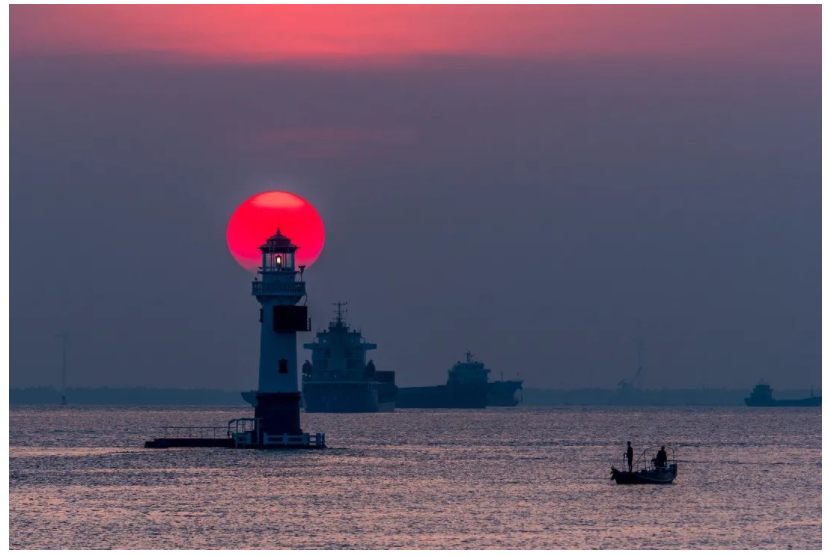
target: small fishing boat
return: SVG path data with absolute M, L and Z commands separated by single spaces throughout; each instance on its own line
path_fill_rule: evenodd
M 664 463 L 664 465 L 656 465 L 657 461 L 655 457 L 650 457 L 653 452 L 651 449 L 646 449 L 633 465 L 634 471 L 622 471 L 611 465 L 611 478 L 618 484 L 671 484 L 677 476 L 678 469 L 673 448 L 670 448 L 670 455 Z

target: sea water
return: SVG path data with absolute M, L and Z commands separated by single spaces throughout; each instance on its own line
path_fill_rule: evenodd
M 821 548 L 821 408 L 513 408 L 477 410 L 400 410 L 391 414 L 303 414 L 304 430 L 326 432 L 329 450 L 260 452 L 222 449 L 143 449 L 143 443 L 166 425 L 225 425 L 230 418 L 250 416 L 251 408 L 162 408 L 12 406 L 10 417 L 10 547 L 15 548 L 646 548 Z M 620 466 L 627 439 L 636 451 L 670 442 L 676 449 L 680 475 L 672 486 L 618 486 L 610 480 L 610 465 Z

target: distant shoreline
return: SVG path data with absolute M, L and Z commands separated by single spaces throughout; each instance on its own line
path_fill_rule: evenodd
M 617 389 L 584 388 L 580 389 L 547 389 L 525 388 L 523 406 L 744 406 L 744 398 L 749 395 L 749 390 L 704 388 L 696 389 L 663 389 L 622 391 Z M 140 387 L 118 388 L 99 387 L 95 388 L 71 388 L 67 390 L 67 398 L 70 405 L 161 406 L 248 406 L 242 399 L 239 391 L 207 389 L 145 388 Z M 33 387 L 29 388 L 10 388 L 10 405 L 58 405 L 60 401 L 60 392 L 52 387 Z M 809 390 L 779 390 L 774 393 L 780 399 L 809 397 Z

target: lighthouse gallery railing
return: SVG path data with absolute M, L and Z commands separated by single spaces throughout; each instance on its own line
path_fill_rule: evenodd
M 252 283 L 252 294 L 254 295 L 276 293 L 294 293 L 300 295 L 304 295 L 305 291 L 305 286 L 304 282 L 265 282 L 257 281 Z

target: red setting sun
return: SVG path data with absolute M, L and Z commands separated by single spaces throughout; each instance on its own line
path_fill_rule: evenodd
M 323 222 L 318 212 L 308 201 L 291 193 L 279 191 L 269 191 L 252 196 L 242 203 L 234 212 L 230 219 L 227 230 L 227 242 L 229 250 L 237 262 L 248 271 L 253 272 L 261 265 L 261 254 L 258 248 L 280 228 L 283 234 L 289 237 L 299 248 L 297 252 L 297 265 L 311 266 L 318 258 L 324 245 L 325 235 Z

